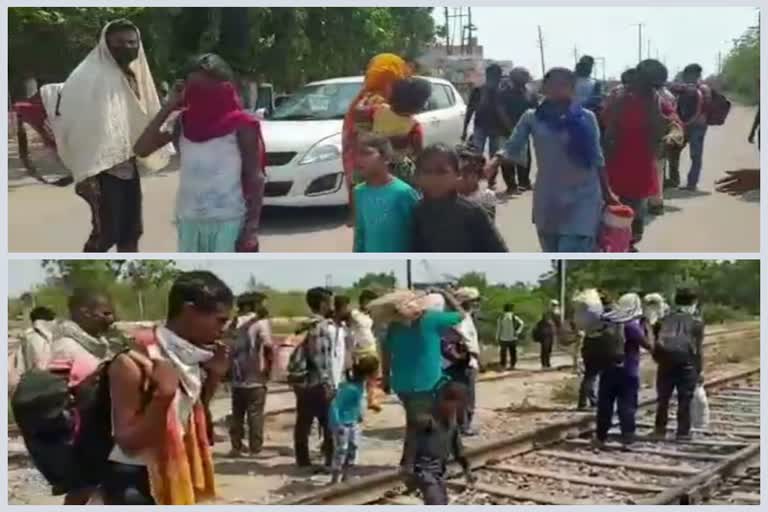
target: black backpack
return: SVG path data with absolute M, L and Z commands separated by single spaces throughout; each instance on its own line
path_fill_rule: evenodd
M 674 365 L 681 365 L 690 364 L 696 354 L 695 338 L 697 328 L 700 328 L 700 323 L 693 315 L 681 312 L 675 312 L 662 319 L 655 344 L 654 354 L 659 362 Z
M 624 324 L 603 320 L 598 328 L 586 334 L 582 351 L 584 358 L 600 368 L 606 368 L 623 363 L 625 354 L 625 344 L 626 340 L 624 328 Z
M 114 445 L 111 424 L 111 405 L 108 373 L 110 361 L 104 363 L 92 374 L 74 388 L 68 387 L 69 375 L 66 371 L 32 369 L 23 375 L 11 398 L 10 404 L 17 424 L 33 463 L 52 487 L 55 496 L 80 488 L 99 485 L 107 466 L 108 457 Z

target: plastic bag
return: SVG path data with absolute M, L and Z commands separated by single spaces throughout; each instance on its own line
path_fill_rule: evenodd
M 576 294 L 573 298 L 573 318 L 575 326 L 578 330 L 589 332 L 593 330 L 596 326 L 599 326 L 604 309 L 600 297 L 599 292 L 595 289 L 587 289 Z
M 604 213 L 600 230 L 598 244 L 601 252 L 612 253 L 629 252 L 632 241 L 632 226 L 634 213 L 632 209 L 623 205 L 607 207 Z
M 697 384 L 691 403 L 691 421 L 693 428 L 700 429 L 706 429 L 709 423 L 710 415 L 709 407 L 706 392 L 703 386 Z

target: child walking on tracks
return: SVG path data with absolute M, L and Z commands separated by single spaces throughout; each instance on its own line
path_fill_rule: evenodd
M 440 390 L 437 402 L 432 414 L 417 418 L 416 434 L 414 440 L 406 449 L 404 464 L 401 470 L 408 486 L 418 488 L 422 494 L 425 505 L 448 505 L 448 498 L 445 477 L 448 462 L 451 455 L 461 466 L 468 484 L 474 483 L 476 479 L 471 473 L 469 463 L 465 456 L 458 425 L 456 421 L 456 413 L 463 408 L 467 393 L 465 385 L 451 381 Z
M 365 407 L 364 402 L 364 384 L 377 373 L 379 364 L 377 357 L 365 356 L 354 362 L 351 379 L 341 384 L 331 404 L 329 414 L 329 420 L 334 439 L 335 452 L 332 462 L 332 484 L 347 480 L 351 468 L 356 462 L 359 445 L 360 431 Z

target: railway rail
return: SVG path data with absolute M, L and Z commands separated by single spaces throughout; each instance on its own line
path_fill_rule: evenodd
M 759 391 L 759 365 L 748 370 L 711 380 L 704 383 L 709 395 L 711 419 L 707 429 L 694 431 L 694 439 L 686 441 L 674 440 L 675 404 L 670 407 L 671 414 L 667 437 L 663 440 L 652 437 L 655 398 L 640 402 L 637 442 L 631 451 L 623 451 L 614 428 L 609 435 L 609 442 L 597 453 L 592 448 L 590 438 L 594 428 L 594 416 L 571 418 L 518 435 L 485 443 L 466 450 L 479 482 L 472 486 L 466 485 L 455 470 L 451 472 L 447 481 L 452 504 L 580 504 L 585 505 L 608 504 L 691 504 L 695 503 L 746 504 L 759 503 L 760 396 Z M 289 498 L 280 504 L 321 504 L 325 505 L 374 504 L 412 504 L 421 502 L 415 496 L 404 494 L 397 470 L 390 470 Z
M 736 336 L 747 335 L 759 336 L 759 326 L 750 326 L 731 329 L 727 329 L 713 330 L 707 333 L 707 337 L 704 343 L 704 348 L 711 348 L 716 346 L 723 342 Z M 477 379 L 477 383 L 511 379 L 520 379 L 540 374 L 540 370 L 514 370 L 510 371 L 481 373 Z M 264 414 L 268 417 L 291 413 L 295 412 L 295 406 L 287 407 L 269 410 Z M 292 392 L 292 388 L 288 385 L 278 385 L 276 386 L 270 386 L 268 394 L 274 395 Z M 572 368 L 571 364 L 566 364 L 553 367 L 550 371 L 557 371 Z M 518 357 L 518 361 L 531 360 L 538 359 L 538 355 Z M 554 352 L 551 357 L 562 356 L 571 356 L 564 352 Z

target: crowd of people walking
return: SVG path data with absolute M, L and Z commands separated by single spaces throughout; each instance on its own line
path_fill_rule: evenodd
M 663 190 L 679 186 L 696 193 L 702 172 L 705 139 L 709 126 L 723 124 L 731 103 L 703 82 L 703 69 L 696 63 L 686 66 L 678 80 L 671 80 L 663 63 L 649 58 L 623 73 L 621 85 L 609 90 L 606 84 L 591 77 L 595 59 L 584 55 L 573 69 L 554 68 L 545 73 L 538 90 L 533 90 L 531 73 L 521 67 L 513 68 L 506 77 L 498 64 L 487 66 L 484 83 L 470 91 L 461 147 L 424 144 L 424 131 L 417 118 L 431 94 L 431 82 L 415 76 L 412 64 L 392 53 L 373 56 L 366 69 L 363 84 L 344 117 L 341 138 L 341 157 L 349 198 L 355 252 L 504 252 L 515 247 L 495 226 L 497 198 L 533 191 L 532 219 L 543 252 L 635 251 L 650 216 L 664 214 Z M 83 250 L 136 252 L 143 228 L 140 168 L 162 169 L 178 151 L 181 171 L 174 216 L 179 252 L 257 252 L 269 141 L 263 139 L 258 119 L 243 109 L 234 72 L 221 58 L 211 53 L 191 59 L 183 78 L 160 101 L 137 26 L 125 19 L 105 25 L 98 45 L 63 83 L 42 86 L 39 110 L 17 107 L 18 114 L 42 131 L 46 115 L 60 159 L 74 179 L 76 192 L 88 202 L 92 215 L 92 232 Z M 613 227 L 605 212 L 615 213 L 622 204 L 621 214 L 632 218 L 629 244 L 604 241 L 606 226 Z M 691 168 L 681 183 L 680 154 L 686 146 L 690 148 Z M 495 192 L 499 170 L 507 190 Z M 532 140 L 537 170 L 532 177 Z M 758 117 L 749 139 L 754 140 Z M 437 223 L 450 229 L 434 229 Z
M 228 287 L 211 272 L 196 271 L 180 274 L 169 291 L 167 321 L 154 327 L 141 328 L 125 340 L 108 337 L 115 320 L 111 297 L 100 290 L 76 290 L 69 300 L 69 319 L 57 320 L 46 307 L 31 311 L 32 328 L 26 331 L 10 368 L 11 404 L 33 461 L 67 504 L 84 504 L 98 497 L 107 504 L 192 504 L 214 497 L 216 488 L 212 462 L 213 425 L 209 405 L 221 382 L 227 382 L 232 401 L 228 424 L 233 458 L 258 456 L 264 448 L 265 409 L 268 387 L 278 359 L 265 294 L 247 293 L 235 298 Z M 493 363 L 484 358 L 478 326 L 482 298 L 475 288 L 432 289 L 427 292 L 363 290 L 354 308 L 351 300 L 323 287 L 306 291 L 306 305 L 312 315 L 296 327 L 292 352 L 284 370 L 295 395 L 296 414 L 293 432 L 293 450 L 296 466 L 313 474 L 321 467 L 333 485 L 356 475 L 366 414 L 381 412 L 383 396 L 395 394 L 404 411 L 403 449 L 400 464 L 406 485 L 421 492 L 426 504 L 447 504 L 445 477 L 450 459 L 462 463 L 469 482 L 474 480 L 463 453 L 462 439 L 477 435 L 476 408 L 479 372 Z M 542 370 L 550 371 L 552 348 L 572 346 L 581 352 L 583 370 L 577 408 L 596 411 L 595 449 L 599 451 L 609 439 L 615 409 L 618 413 L 622 446 L 631 451 L 635 438 L 642 350 L 649 352 L 658 366 L 656 388 L 658 397 L 655 436 L 666 437 L 670 396 L 677 393 L 677 440 L 690 440 L 692 424 L 690 410 L 696 388 L 702 382 L 704 329 L 696 294 L 691 289 L 678 289 L 671 308 L 659 294 L 625 294 L 615 301 L 597 292 L 577 294 L 564 315 L 559 301 L 551 300 L 529 334 L 539 346 Z M 495 340 L 500 350 L 500 370 L 516 369 L 518 344 L 527 337 L 526 325 L 509 302 L 496 320 Z M 74 434 L 68 422 L 51 423 L 66 413 L 52 398 L 62 391 L 57 379 L 86 399 L 73 405 L 82 419 Z M 319 466 L 312 458 L 310 433 L 316 422 L 322 435 Z

